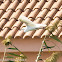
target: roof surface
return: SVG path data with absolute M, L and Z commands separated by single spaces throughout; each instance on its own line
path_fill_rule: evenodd
M 54 24 L 58 22 L 59 20 L 61 24 L 62 22 L 62 0 L 21 0 L 23 1 L 17 0 L 13 0 L 13 2 L 10 1 L 12 0 L 4 0 L 6 1 L 1 0 L 0 3 L 0 37 L 7 38 L 5 37 L 12 36 L 14 38 L 18 38 L 18 37 L 22 38 L 26 38 L 29 37 L 34 38 L 38 37 L 41 38 L 45 36 L 46 35 L 50 35 L 49 31 L 47 30 L 41 29 L 34 31 L 30 31 L 25 33 L 22 31 L 20 29 L 21 26 L 25 25 L 23 22 L 23 24 L 19 21 L 17 20 L 20 15 L 23 15 L 27 17 L 32 21 L 35 23 L 45 24 L 49 25 L 53 23 Z M 60 26 L 52 33 L 55 35 L 59 37 L 62 37 L 62 26 Z

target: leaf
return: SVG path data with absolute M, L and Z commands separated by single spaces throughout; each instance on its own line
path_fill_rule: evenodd
M 6 62 L 15 62 L 10 60 L 8 61 Z
M 48 50 L 50 53 L 49 49 L 50 47 L 50 49 L 54 47 L 54 46 L 49 47 L 49 45 L 48 47 L 45 41 L 44 40 L 45 48 L 42 49 L 48 49 Z
M 43 59 L 39 59 L 37 60 L 41 60 Z
M 15 57 L 9 56 L 4 57 L 7 58 L 13 58 Z
M 45 41 L 44 42 L 44 43 L 47 48 L 47 45 Z
M 48 46 L 42 49 L 50 49 L 56 46 L 52 46 L 50 47 Z
M 47 46 L 47 48 L 51 48 L 50 49 L 56 46 L 50 46 L 52 47 Z
M 9 48 L 7 49 L 18 50 L 15 48 Z
M 7 53 L 14 56 L 22 57 L 22 56 L 12 53 Z
M 59 42 L 62 43 L 62 41 L 58 39 L 58 37 L 52 34 L 52 36 L 50 36 L 50 37 Z
M 40 52 L 43 52 L 43 50 L 42 48 Z

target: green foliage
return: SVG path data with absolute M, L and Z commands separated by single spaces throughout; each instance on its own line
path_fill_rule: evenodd
M 56 46 L 50 46 L 52 47 L 48 46 L 47 45 L 45 41 L 44 40 L 45 48 L 42 49 L 50 49 L 54 47 Z
M 52 36 L 50 36 L 50 37 L 59 42 L 62 43 L 62 41 L 58 39 L 58 37 L 52 34 Z
M 7 49 L 18 50 L 17 48 L 16 48 L 9 48 Z
M 17 54 L 12 53 L 8 53 L 8 54 L 19 57 L 23 57 Z
M 10 60 L 8 61 L 6 62 L 15 62 Z
M 57 62 L 57 60 L 61 55 L 62 57 L 62 52 L 56 52 L 54 53 L 49 57 L 45 60 L 43 61 L 46 62 Z
M 5 58 L 13 58 L 15 57 L 9 56 L 5 56 Z

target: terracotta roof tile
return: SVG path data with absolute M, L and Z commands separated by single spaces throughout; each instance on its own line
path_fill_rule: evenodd
M 5 2 L 1 4 L 0 9 L 1 11 L 1 9 L 6 10 L 10 3 L 10 1 L 8 0 L 6 1 Z
M 2 30 L 3 27 L 7 21 L 6 19 L 2 19 L 0 22 L 0 27 Z
M 3 29 L 0 33 L 0 37 L 5 37 L 5 36 L 8 32 L 10 29 L 8 28 Z
M 49 10 L 45 9 L 41 11 L 40 11 L 36 18 L 40 18 L 44 19 L 44 18 L 48 12 L 48 11 Z
M 19 3 L 19 2 L 20 1 L 16 0 L 15 1 L 11 3 L 9 7 L 8 6 L 7 10 L 11 10 L 10 9 L 14 11 L 15 11 L 15 9 Z
M 62 37 L 62 30 L 61 33 L 60 32 L 59 37 Z
M 17 20 L 19 16 L 22 12 L 21 10 L 18 10 L 12 14 L 10 18 L 10 19 L 14 19 L 13 18 Z
M 1 18 L 2 19 L 9 19 L 13 12 L 12 10 L 7 10 L 9 11 L 5 12 Z
M 45 4 L 45 0 L 41 0 L 41 1 L 37 3 L 33 9 L 41 9 L 44 4 Z
M 27 1 L 23 1 L 21 4 L 20 2 L 16 9 L 17 11 L 19 9 L 23 11 L 26 6 L 28 3 Z
M 10 28 L 11 28 L 16 21 L 16 19 L 12 19 L 6 23 L 3 28 L 3 29 L 7 27 Z
M 42 10 L 45 9 L 51 10 L 50 9 L 54 2 L 54 0 L 49 0 L 51 1 L 46 2 L 43 7 Z
M 62 0 L 57 0 L 59 1 L 55 2 L 51 8 L 52 9 L 50 10 L 55 9 L 59 10 L 59 8 L 62 4 Z
M 11 2 L 7 0 L 6 2 L 5 0 L 5 2 L 1 4 L 0 9 L 0 17 L 3 15 L 10 3 Z
M 62 8 L 62 4 L 61 7 L 58 9 L 61 10 Z
M 50 22 L 49 26 L 51 26 L 58 22 L 59 21 L 61 20 L 58 18 L 56 18 Z M 47 29 L 41 36 L 41 38 L 45 36 L 46 35 L 50 35 L 50 33 Z
M 15 37 L 14 36 L 16 33 L 18 29 L 19 28 L 15 27 L 13 29 L 9 31 L 5 37 L 6 38 L 9 36 Z
M 18 0 L 12 0 L 12 2 L 9 0 L 2 1 L 4 0 L 0 1 L 0 37 L 7 38 L 8 36 L 12 36 L 14 38 L 41 38 L 45 36 L 46 35 L 51 35 L 49 31 L 47 30 L 42 29 L 31 31 L 24 33 L 23 30 L 20 30 L 20 27 L 25 26 L 27 25 L 24 23 L 22 24 L 19 20 L 18 22 L 18 17 L 21 15 L 23 15 L 27 17 L 32 21 L 35 23 L 44 24 L 48 24 L 46 25 L 51 26 L 56 23 L 59 22 L 58 24 L 58 28 L 53 31 L 55 32 L 52 32 L 53 34 L 59 37 L 62 37 L 62 25 L 59 23 L 62 23 L 62 0 L 20 0 L 22 1 Z
M 0 1 L 0 5 L 4 2 Z
M 33 0 L 29 3 L 28 4 L 25 8 L 25 11 L 27 9 L 31 9 L 32 10 L 35 5 L 37 1 L 35 0 Z

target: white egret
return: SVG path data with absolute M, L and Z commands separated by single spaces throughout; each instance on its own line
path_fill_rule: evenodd
M 24 30 L 24 32 L 26 32 L 39 29 L 43 29 L 48 25 L 42 24 L 37 24 L 31 21 L 26 17 L 22 15 L 19 15 L 21 16 L 17 19 L 20 21 L 25 23 L 27 25 L 20 30 Z

